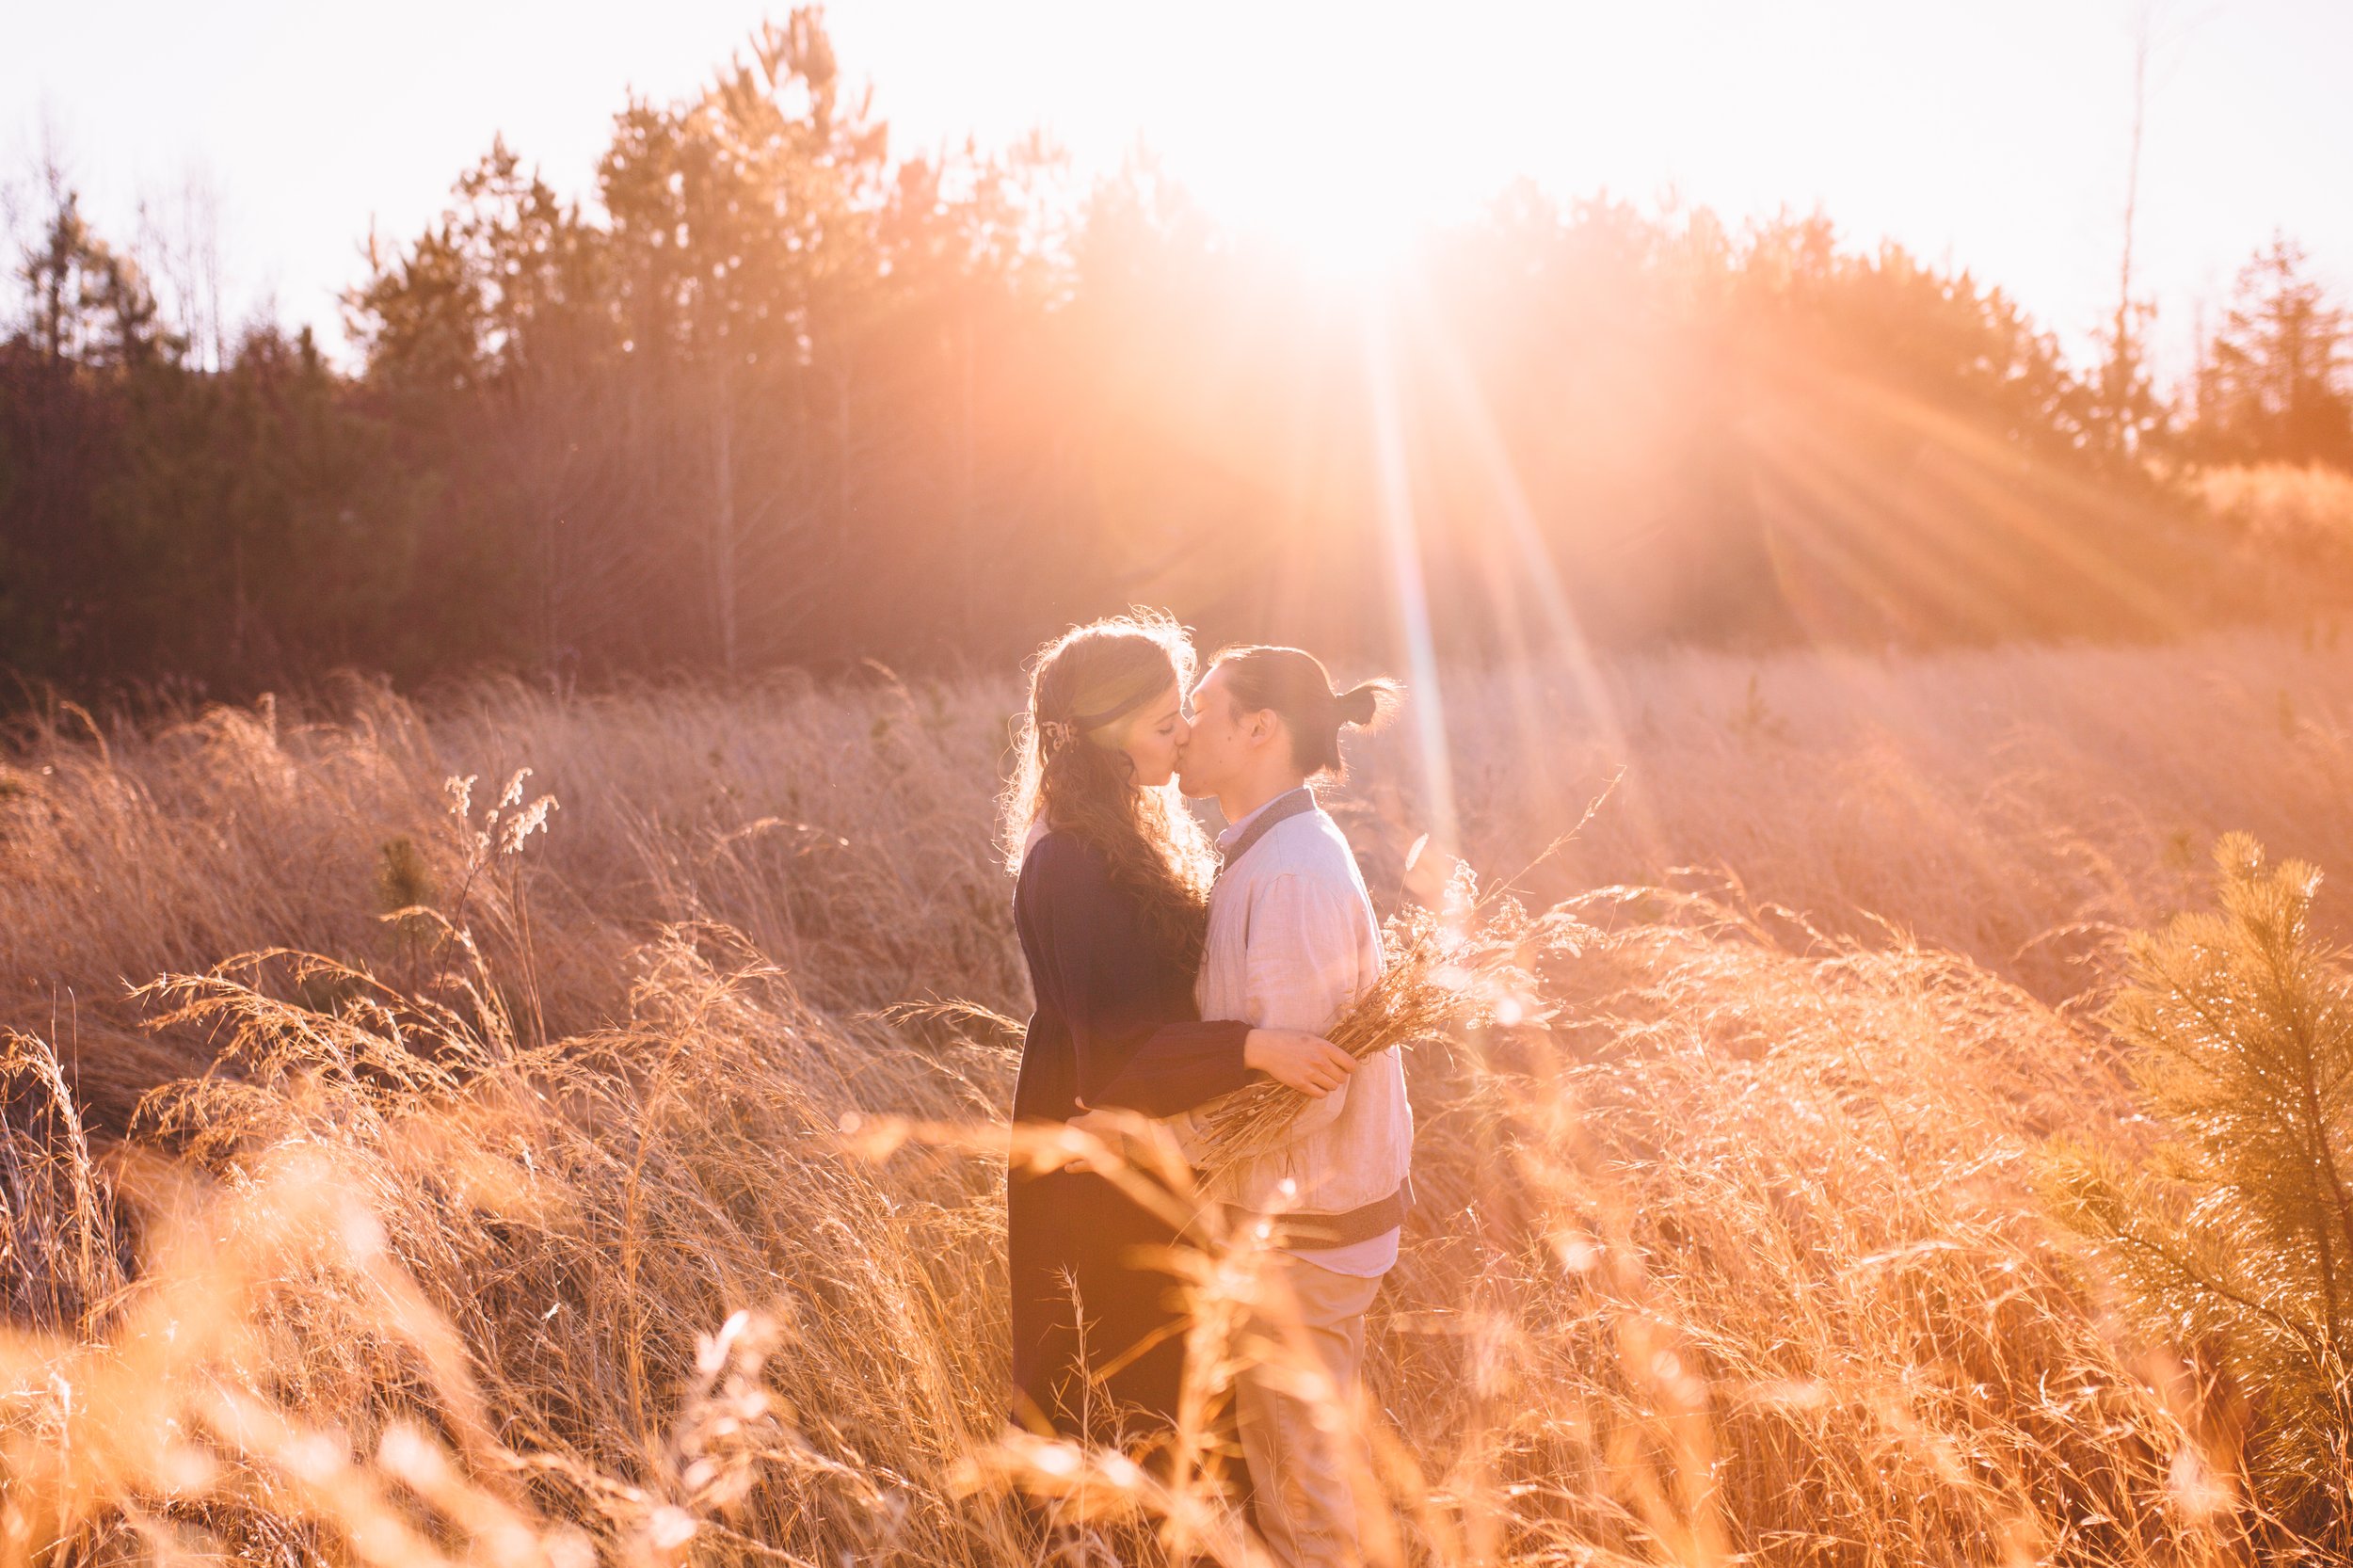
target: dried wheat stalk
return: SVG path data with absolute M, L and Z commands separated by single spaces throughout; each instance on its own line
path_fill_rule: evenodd
M 1479 901 L 1471 872 L 1462 866 L 1449 880 L 1441 908 L 1416 907 L 1392 916 L 1382 930 L 1385 967 L 1380 979 L 1353 1003 L 1325 1037 L 1360 1062 L 1391 1048 L 1407 1048 L 1456 1029 L 1498 1022 L 1512 1024 L 1538 1021 L 1537 988 L 1525 965 L 1535 951 L 1576 946 L 1586 929 L 1560 910 L 1533 918 L 1512 897 Z M 1290 1126 L 1311 1102 L 1307 1095 L 1269 1079 L 1232 1092 L 1204 1109 L 1195 1122 L 1209 1144 L 1197 1168 L 1210 1184 L 1235 1165 L 1283 1143 Z

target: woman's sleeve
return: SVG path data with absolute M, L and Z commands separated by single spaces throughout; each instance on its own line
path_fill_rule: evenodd
M 1157 1116 L 1167 1116 L 1209 1103 L 1258 1076 L 1243 1064 L 1244 1047 L 1251 1026 L 1239 1020 L 1178 1021 L 1160 1026 L 1131 1054 L 1110 1081 L 1081 1096 L 1090 1107 L 1128 1109 Z
M 1071 1035 L 1077 1059 L 1078 1096 L 1088 1108 L 1114 1107 L 1164 1116 L 1206 1102 L 1245 1082 L 1251 1075 L 1241 1062 L 1248 1023 L 1168 1017 L 1154 1006 L 1152 946 L 1132 902 L 1112 887 L 1099 863 L 1082 848 L 1048 838 L 1031 851 L 1048 918 L 1040 922 L 1057 999 Z

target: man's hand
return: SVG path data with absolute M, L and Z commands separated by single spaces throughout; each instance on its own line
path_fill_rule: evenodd
M 1313 1098 L 1321 1099 L 1346 1081 L 1358 1066 L 1356 1059 L 1323 1038 L 1299 1031 L 1254 1029 L 1247 1034 L 1244 1049 L 1244 1064 Z

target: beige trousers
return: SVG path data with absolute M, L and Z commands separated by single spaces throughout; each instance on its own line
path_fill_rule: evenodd
M 1255 1494 L 1256 1524 L 1273 1559 L 1288 1568 L 1354 1568 L 1361 1560 L 1353 1478 L 1368 1464 L 1353 1415 L 1364 1351 L 1364 1319 L 1381 1281 L 1338 1273 L 1279 1252 L 1267 1257 L 1269 1303 L 1252 1320 L 1249 1330 L 1280 1349 L 1237 1376 L 1236 1403 L 1240 1440 Z M 1302 1379 L 1329 1386 L 1305 1389 Z

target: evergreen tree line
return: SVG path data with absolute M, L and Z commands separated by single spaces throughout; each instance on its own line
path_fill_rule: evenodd
M 353 664 L 413 681 L 494 664 L 560 678 L 1006 660 L 1064 620 L 1140 600 L 1170 605 L 1214 635 L 1283 637 L 1393 657 L 1415 579 L 1442 648 L 1477 656 L 1576 634 L 1605 642 L 1932 641 L 2042 633 L 2147 633 L 2255 607 L 2271 588 L 2219 557 L 2158 476 L 2181 462 L 2353 462 L 2345 318 L 2283 239 L 2256 258 L 2180 397 L 2160 401 L 2139 360 L 2147 311 L 2124 311 L 2106 362 L 2079 371 L 2004 292 L 1888 247 L 1850 249 L 1819 215 L 1727 228 L 1711 215 L 1508 191 L 1482 220 L 1432 239 L 1408 282 L 1369 301 L 1225 235 L 1144 157 L 1080 192 L 1048 148 L 894 157 L 870 103 L 848 93 L 817 14 L 764 27 L 704 91 L 681 103 L 632 102 L 617 117 L 589 200 L 566 199 L 502 143 L 457 182 L 448 213 L 405 244 L 376 247 L 346 309 L 360 362 L 346 374 L 301 335 L 264 326 L 210 355 L 59 187 L 22 258 L 0 363 L 0 666 L 72 685 L 179 679 L 225 696 Z

